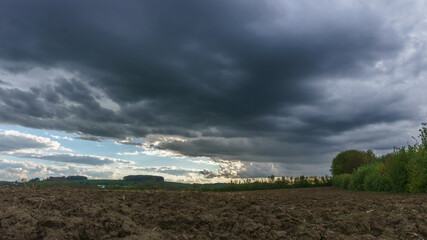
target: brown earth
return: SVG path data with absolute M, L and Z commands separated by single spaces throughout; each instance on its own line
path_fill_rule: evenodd
M 136 191 L 110 191 L 91 189 L 53 188 L 30 188 L 0 187 L 0 239 L 184 239 L 427 239 L 427 195 L 359 193 L 344 191 L 332 187 L 224 193 L 202 192 Z

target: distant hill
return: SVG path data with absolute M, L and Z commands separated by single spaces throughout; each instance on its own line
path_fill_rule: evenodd
M 66 176 L 56 177 L 50 177 L 45 180 L 47 181 L 64 181 L 81 180 L 87 180 L 87 177 L 85 176 L 80 176 L 74 175 L 76 176 L 70 176 L 64 177 Z
M 130 176 L 126 176 L 122 179 L 125 181 L 135 182 L 144 181 L 151 181 L 160 182 L 164 182 L 164 178 L 160 176 L 146 175 L 128 175 Z

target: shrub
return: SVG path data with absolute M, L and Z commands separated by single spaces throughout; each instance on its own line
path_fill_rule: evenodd
M 365 177 L 370 174 L 374 173 L 376 170 L 376 168 L 374 164 L 369 164 L 371 165 L 362 166 L 360 167 L 354 172 L 351 184 L 349 185 L 349 189 L 352 190 L 362 191 L 366 189 L 364 189 L 365 181 Z
M 408 177 L 408 190 L 412 193 L 427 192 L 427 152 L 424 146 L 416 146 L 417 150 L 413 153 L 411 155 L 407 165 Z
M 422 128 L 418 131 L 420 131 L 421 144 L 417 144 L 412 148 L 415 150 L 408 162 L 408 168 L 407 166 L 408 176 L 408 190 L 413 193 L 422 192 L 427 192 L 427 132 L 426 123 L 422 123 Z
M 385 159 L 384 166 L 385 173 L 388 175 L 392 183 L 392 188 L 393 192 L 407 192 L 408 177 L 409 179 L 408 170 L 408 162 L 410 158 L 411 147 L 408 149 L 404 148 L 396 149 L 394 153 Z
M 410 192 L 414 193 L 421 192 L 427 192 L 427 130 L 424 123 L 420 131 L 421 144 L 417 142 L 414 146 L 409 145 L 395 150 L 393 154 L 385 159 L 385 170 L 392 182 L 394 192 Z
M 341 174 L 333 177 L 332 182 L 333 185 L 338 187 L 339 188 L 344 189 L 348 189 L 348 187 L 351 181 L 351 175 L 346 173 L 345 174 Z
M 392 189 L 392 183 L 389 177 L 385 176 L 381 176 L 378 172 L 372 172 L 365 177 L 364 188 L 365 191 L 371 191 L 386 192 L 390 192 Z
M 375 164 L 370 165 L 371 169 L 365 176 L 364 181 L 364 191 L 369 191 L 390 192 L 392 189 L 392 182 L 388 175 L 384 175 L 384 163 L 380 162 Z

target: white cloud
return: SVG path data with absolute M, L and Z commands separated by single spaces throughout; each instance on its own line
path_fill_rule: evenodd
M 192 160 L 194 159 L 190 159 L 189 161 L 195 163 L 200 164 L 215 165 L 219 165 L 218 162 L 212 160 L 208 158 L 195 158 L 197 159 Z
M 151 148 L 153 149 L 141 151 L 127 152 L 120 152 L 116 153 L 117 155 L 122 156 L 135 156 L 140 155 L 157 156 L 162 157 L 181 158 L 185 158 L 186 156 L 166 150 L 162 150 Z
M 100 166 L 112 164 L 130 164 L 134 162 L 117 158 L 112 158 L 103 156 L 66 153 L 54 152 L 46 152 L 46 150 L 53 150 L 70 152 L 74 150 L 68 148 L 62 147 L 59 142 L 53 141 L 50 138 L 42 137 L 30 134 L 12 130 L 0 130 L 0 153 L 24 159 L 28 159 L 28 158 L 44 160 L 55 162 L 72 163 L 82 164 L 96 166 Z M 26 168 L 19 167 L 13 168 L 7 168 L 16 176 L 19 171 L 21 175 L 25 174 Z M 51 135 L 52 138 L 70 140 L 72 138 Z M 9 175 L 3 173 L 6 177 Z
M 62 147 L 62 146 L 57 150 L 69 152 L 73 152 L 73 150 L 68 148 Z
M 65 140 L 72 141 L 74 140 L 70 137 L 64 136 L 63 137 L 54 135 L 50 135 L 51 137 L 59 140 L 60 139 Z
M 36 136 L 31 134 L 23 133 L 17 131 L 11 130 L 0 130 L 0 152 L 24 150 L 33 149 L 40 148 L 38 149 L 55 150 L 59 150 L 61 146 L 59 145 L 61 144 L 48 138 Z
M 86 176 L 89 178 L 118 178 L 117 175 L 116 170 L 105 166 L 87 166 L 83 167 L 72 164 L 66 165 L 50 165 L 41 163 L 37 163 L 29 161 L 15 161 L 4 159 L 0 159 L 0 180 L 12 181 L 19 180 L 23 178 L 29 179 L 38 177 L 42 179 L 51 176 L 58 176 L 81 175 Z
M 174 158 L 187 158 L 187 156 L 171 151 L 167 150 L 154 149 L 154 148 L 150 150 L 141 151 L 141 155 L 142 154 L 150 156 L 171 157 Z
M 120 152 L 116 153 L 117 155 L 124 156 L 134 156 L 139 155 L 142 153 L 138 151 L 133 151 L 135 152 Z
M 102 166 L 82 166 L 70 163 L 71 164 L 59 165 L 53 165 L 42 163 L 38 163 L 30 161 L 16 161 L 4 159 L 0 159 L 0 180 L 12 181 L 19 180 L 23 178 L 29 179 L 37 177 L 43 179 L 52 176 L 58 176 L 81 175 L 86 176 L 90 179 L 96 178 L 107 179 L 122 179 L 125 175 L 146 174 L 151 174 L 160 176 L 164 176 L 166 181 L 185 182 L 191 183 L 198 182 L 212 182 L 212 179 L 207 179 L 202 176 L 199 169 L 174 167 L 175 166 L 160 166 L 136 167 L 125 165 L 114 166 L 114 167 L 106 165 Z M 224 183 L 228 181 L 224 179 L 218 178 L 214 180 L 222 179 Z

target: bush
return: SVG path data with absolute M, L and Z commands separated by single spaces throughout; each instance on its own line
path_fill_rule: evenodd
M 410 160 L 408 161 L 408 165 L 407 169 L 408 173 L 408 190 L 413 193 L 423 192 L 427 192 L 427 127 L 426 129 L 427 124 L 423 122 L 419 137 L 421 138 L 421 144 L 417 144 L 409 150 L 415 150 L 411 156 Z
M 410 147 L 407 151 L 405 147 L 400 149 L 396 149 L 395 152 L 385 159 L 384 166 L 385 173 L 388 175 L 392 183 L 392 188 L 393 192 L 407 192 L 408 177 L 409 179 L 408 170 L 408 162 L 410 158 L 410 153 L 411 149 Z
M 368 165 L 360 167 L 354 172 L 353 176 L 352 181 L 349 186 L 349 190 L 363 191 L 365 186 L 365 179 L 367 175 L 374 174 L 376 170 L 376 168 L 374 164 L 370 164 L 372 165 Z
M 412 154 L 408 162 L 407 168 L 408 174 L 408 182 L 407 186 L 408 186 L 407 190 L 412 193 L 427 192 L 427 152 L 424 146 L 417 146 L 417 151 Z
M 392 183 L 389 177 L 385 176 L 381 176 L 378 172 L 372 172 L 365 177 L 364 190 L 367 191 L 390 192 L 392 189 Z
M 369 191 L 390 192 L 392 189 L 392 182 L 389 176 L 385 175 L 384 174 L 384 163 L 380 162 L 375 164 L 369 165 L 371 166 L 371 170 L 367 173 L 364 179 L 364 191 Z
M 333 177 L 332 182 L 333 185 L 339 188 L 344 189 L 348 189 L 348 187 L 351 181 L 351 175 L 346 173 L 345 174 L 341 174 Z

